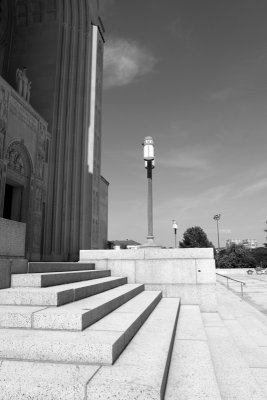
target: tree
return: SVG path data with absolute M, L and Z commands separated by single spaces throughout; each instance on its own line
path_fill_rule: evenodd
M 257 263 L 256 259 L 253 257 L 252 252 L 248 249 L 244 248 L 244 246 L 240 245 L 232 244 L 228 249 L 220 251 L 216 256 L 216 268 L 254 268 Z
M 184 232 L 183 237 L 183 241 L 179 242 L 179 246 L 183 248 L 193 248 L 197 247 L 202 248 L 207 248 L 214 247 L 212 243 L 208 239 L 206 234 L 201 227 L 197 226 L 189 228 Z
M 267 247 L 267 243 L 264 243 L 264 247 Z M 263 231 L 267 232 L 267 229 L 266 229 Z M 267 220 L 266 223 L 267 225 Z M 266 238 L 267 240 L 267 237 Z
M 259 263 L 262 267 L 266 268 L 267 266 L 267 248 L 265 247 L 259 247 L 254 249 L 253 250 L 252 248 L 251 253 L 256 260 L 257 262 L 258 265 Z

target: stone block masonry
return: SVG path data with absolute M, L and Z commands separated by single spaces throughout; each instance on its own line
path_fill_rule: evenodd
M 0 219 L 0 289 L 6 288 L 10 287 L 11 273 L 19 273 L 27 271 L 27 260 L 23 257 L 25 257 L 25 244 L 26 228 L 26 224 L 1 218 Z
M 25 242 L 26 228 L 26 224 L 1 218 L 0 219 L 0 258 L 6 257 L 4 258 L 17 257 L 25 257 Z
M 214 256 L 211 248 L 166 249 L 155 248 L 139 248 L 141 249 L 119 250 L 80 250 L 80 262 L 91 262 L 95 263 L 97 269 L 110 269 L 112 276 L 127 276 L 129 283 L 144 283 L 147 290 L 161 290 L 164 297 L 180 297 L 182 304 L 199 305 L 201 310 L 207 312 L 215 312 L 217 308 L 215 289 L 216 281 Z

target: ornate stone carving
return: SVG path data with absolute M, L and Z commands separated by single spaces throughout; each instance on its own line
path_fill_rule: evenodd
M 42 179 L 44 178 L 44 167 L 46 152 L 47 134 L 47 130 L 46 126 L 42 123 L 40 121 L 39 127 L 38 146 L 37 150 L 36 167 L 36 176 Z
M 25 106 L 15 99 L 14 95 L 12 95 L 10 99 L 10 110 L 15 116 L 21 120 L 32 129 L 35 131 L 39 130 L 38 129 L 38 120 L 28 111 L 27 110 Z
M 22 141 L 13 141 L 8 147 L 5 153 L 5 158 L 8 168 L 12 170 L 17 172 L 25 177 L 30 177 L 32 173 L 32 164 L 31 159 L 26 147 L 25 146 Z
M 13 148 L 11 147 L 8 151 L 7 155 L 8 165 L 9 168 L 18 172 L 21 174 L 24 174 L 25 170 L 22 156 L 20 152 L 15 148 Z
M 28 102 L 30 101 L 31 87 L 31 80 L 30 82 L 27 76 L 27 69 L 25 66 L 22 70 L 18 68 L 16 72 L 16 76 L 17 90 L 20 95 Z
M 0 86 L 0 132 L 5 134 L 6 132 L 7 127 L 8 111 L 8 93 L 4 87 L 2 86 Z

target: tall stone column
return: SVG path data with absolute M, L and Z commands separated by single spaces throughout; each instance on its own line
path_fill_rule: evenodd
M 92 240 L 92 202 L 94 170 L 90 171 L 88 167 L 88 160 L 90 148 L 89 143 L 89 133 L 91 113 L 92 53 L 92 23 L 96 18 L 97 12 L 91 7 L 95 2 L 84 0 L 60 0 L 58 4 L 59 21 L 60 25 L 58 43 L 58 53 L 55 82 L 56 86 L 54 100 L 54 104 L 50 166 L 48 195 L 47 201 L 46 225 L 44 246 L 45 258 L 71 260 L 78 254 L 80 248 L 90 248 Z

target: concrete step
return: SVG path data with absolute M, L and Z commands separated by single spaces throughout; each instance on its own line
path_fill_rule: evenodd
M 100 367 L 94 366 L 59 364 L 29 362 L 7 361 L 2 361 L 0 364 L 0 400 L 84 400 L 85 396 L 86 384 L 97 372 Z
M 30 273 L 55 272 L 76 271 L 87 270 L 91 270 L 95 269 L 95 264 L 91 263 L 66 262 L 29 262 L 28 265 L 28 272 Z
M 169 298 L 163 298 L 143 326 L 132 340 L 127 348 L 113 366 L 103 366 L 93 378 L 89 382 L 87 388 L 87 399 L 102 400 L 112 399 L 125 400 L 148 399 L 159 400 L 164 398 L 164 394 L 173 344 L 178 315 L 179 305 L 179 299 Z
M 25 328 L 57 330 L 82 330 L 89 326 L 126 302 L 144 290 L 144 285 L 140 284 L 126 284 L 87 298 L 59 307 L 49 307 L 49 308 L 29 306 L 12 306 L 8 305 L 4 306 L 0 306 L 0 327 L 5 328 Z
M 43 311 L 33 313 L 32 318 L 32 328 L 39 329 L 66 330 L 82 330 L 88 327 L 125 303 L 144 290 L 144 285 L 140 284 L 127 284 L 96 295 L 91 297 L 80 300 L 60 307 L 44 309 Z
M 216 378 L 213 364 L 210 353 L 206 334 L 204 328 L 199 306 L 195 305 L 182 305 L 180 310 L 170 367 L 165 396 L 164 400 L 191 400 L 195 399 L 202 400 L 221 400 L 221 397 Z
M 0 329 L 0 359 L 32 361 L 61 362 L 80 364 L 112 364 L 117 358 L 142 325 L 161 299 L 161 292 L 152 292 L 144 291 L 131 300 L 88 328 L 81 332 L 59 331 L 48 331 L 21 329 Z
M 4 289 L 0 290 L 0 305 L 18 305 L 41 306 L 58 306 L 82 299 L 127 283 L 127 278 L 107 277 L 106 278 L 102 278 L 68 284 L 46 288 L 28 288 L 28 287 Z
M 218 313 L 202 313 L 203 320 L 208 339 L 208 342 L 221 395 L 222 399 L 229 400 L 242 400 L 246 399 L 261 400 L 266 400 L 266 395 L 258 383 L 242 354 L 236 345 L 236 344 L 226 326 Z
M 218 311 L 237 347 L 240 351 L 247 364 L 250 368 L 250 370 L 255 379 L 267 397 L 267 353 L 265 344 L 266 336 L 267 320 L 266 316 L 251 305 L 245 301 L 241 301 L 239 297 L 234 294 L 221 290 L 218 296 Z
M 106 277 L 111 275 L 110 270 L 90 270 L 86 271 L 76 271 L 58 272 L 42 273 L 20 274 L 11 274 L 11 287 L 47 287 L 77 282 L 94 279 Z

